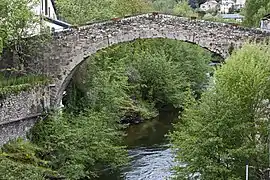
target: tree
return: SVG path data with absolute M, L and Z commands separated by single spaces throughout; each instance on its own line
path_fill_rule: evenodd
M 207 77 L 206 73 L 210 71 L 208 64 L 211 59 L 211 54 L 199 46 L 174 40 L 156 39 L 148 39 L 146 40 L 137 40 L 131 43 L 125 43 L 120 45 L 116 45 L 101 51 L 87 61 L 87 64 L 83 64 L 75 75 L 73 82 L 75 88 L 68 89 L 66 99 L 67 107 L 75 107 L 76 110 L 81 110 L 85 108 L 98 110 L 105 109 L 111 113 L 115 113 L 122 118 L 126 114 L 134 113 L 139 114 L 140 118 L 147 119 L 151 118 L 157 115 L 156 111 L 166 106 L 180 108 L 183 103 L 186 89 L 189 84 L 196 93 L 198 98 L 207 83 Z M 83 71 L 85 75 L 81 75 Z
M 116 169 L 127 163 L 127 153 L 125 146 L 121 146 L 122 142 L 123 133 L 120 131 L 121 125 L 117 124 L 114 116 L 105 112 L 94 112 L 89 110 L 88 112 L 75 116 L 68 114 L 58 115 L 56 114 L 45 121 L 38 123 L 32 130 L 31 138 L 32 142 L 40 147 L 44 147 L 42 157 L 48 161 L 52 169 L 56 171 L 67 179 L 96 179 L 103 169 L 107 168 Z
M 89 22 L 96 21 L 104 19 L 109 19 L 107 18 L 113 17 L 113 11 L 109 8 L 111 8 L 111 4 L 114 0 L 75 0 L 77 1 L 69 0 L 56 0 L 56 5 L 59 11 L 60 15 L 60 17 L 73 24 L 83 24 Z
M 173 8 L 177 5 L 177 1 L 175 0 L 154 0 L 152 4 L 154 9 L 157 11 L 163 12 L 166 13 L 171 13 L 173 12 Z
M 148 12 L 152 9 L 149 2 L 145 0 L 114 0 L 113 7 L 112 7 L 114 12 L 116 13 L 116 16 L 122 17 L 126 15 L 133 15 L 135 14 Z
M 12 66 L 17 70 L 24 71 L 24 68 L 26 61 L 34 56 L 38 56 L 41 51 L 40 49 L 43 44 L 51 38 L 48 31 L 42 23 L 39 17 L 34 14 L 34 10 L 37 5 L 38 1 L 36 0 L 2 0 L 0 3 L 0 56 L 2 53 L 4 47 L 8 53 L 9 52 L 12 53 L 13 57 L 15 57 Z M 41 37 L 39 33 L 42 33 Z
M 260 23 L 261 18 L 266 15 L 269 14 L 270 10 L 270 2 L 267 0 L 247 0 L 244 11 L 245 18 L 243 23 L 247 26 L 254 27 L 258 27 Z
M 35 1 L 33 0 L 1 0 L 0 5 L 0 53 L 4 47 L 8 47 L 12 45 L 13 44 L 20 44 L 18 43 L 22 41 L 22 38 L 28 35 L 31 35 L 29 31 L 33 25 L 37 23 L 37 19 L 35 18 L 34 14 L 31 10 L 34 5 L 35 7 Z
M 73 24 L 84 24 L 90 22 L 101 20 L 105 20 L 116 17 L 122 17 L 128 15 L 140 13 L 144 12 L 150 8 L 150 5 L 144 0 L 88 0 L 80 0 L 76 1 L 70 0 L 56 0 L 56 4 L 60 12 L 60 16 L 69 22 Z
M 188 3 L 188 1 L 186 0 L 182 0 L 184 1 L 179 2 L 174 8 L 173 10 L 174 14 L 180 15 L 186 17 L 188 17 L 197 16 L 197 15 Z
M 177 175 L 179 179 L 187 179 L 191 176 L 199 173 L 202 179 L 212 180 L 216 179 L 233 180 L 245 178 L 245 164 L 248 160 L 250 167 L 250 179 L 263 179 L 269 166 L 268 156 L 269 142 L 269 114 L 270 84 L 269 80 L 270 72 L 270 53 L 267 45 L 252 45 L 246 45 L 240 50 L 235 53 L 227 60 L 227 64 L 217 71 L 215 76 L 213 85 L 203 95 L 200 103 L 195 103 L 194 100 L 189 103 L 184 112 L 180 122 L 175 125 L 175 130 L 170 136 L 174 147 L 177 151 L 177 160 L 186 164 L 186 166 L 180 166 L 176 168 Z
M 44 180 L 49 178 L 47 177 L 55 178 L 59 177 L 57 172 L 51 170 L 49 162 L 41 159 L 40 155 L 43 153 L 43 149 L 36 146 L 28 141 L 25 141 L 19 138 L 19 139 L 10 142 L 2 146 L 0 150 L 0 179 L 17 180 L 33 180 L 31 179 L 40 180 Z
M 195 9 L 198 5 L 198 1 L 196 0 L 154 0 L 152 1 L 152 5 L 154 9 L 154 10 L 159 11 L 165 13 L 174 13 L 174 8 L 180 8 L 176 6 L 185 6 L 185 9 L 190 8 L 190 7 Z

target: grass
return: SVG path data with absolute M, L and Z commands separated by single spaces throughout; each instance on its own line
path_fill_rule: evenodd
M 22 91 L 26 91 L 36 86 L 40 85 L 44 85 L 49 83 L 49 78 L 45 76 L 41 75 L 25 75 L 18 77 L 14 76 L 6 77 L 2 74 L 0 72 L 0 96 L 4 97 L 3 96 L 11 94 L 16 94 Z

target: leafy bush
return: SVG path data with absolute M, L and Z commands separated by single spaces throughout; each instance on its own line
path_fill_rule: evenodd
M 21 139 L 16 140 L 18 141 L 13 141 L 6 144 L 1 148 L 0 153 L 0 179 L 15 180 L 44 180 L 48 177 L 58 177 L 58 174 L 50 169 L 47 161 L 42 160 L 40 156 L 43 150 L 29 142 L 24 141 Z
M 43 173 L 42 169 L 36 167 L 28 164 L 19 163 L 11 160 L 7 158 L 1 157 L 0 158 L 0 179 L 11 180 L 45 180 L 45 177 Z
M 65 176 L 70 179 L 92 179 L 98 176 L 103 168 L 108 168 L 117 169 L 127 162 L 125 146 L 121 146 L 122 142 L 121 142 L 123 134 L 120 131 L 120 126 L 116 124 L 113 116 L 109 114 L 90 111 L 86 113 L 78 116 L 66 115 L 56 115 L 45 121 L 39 123 L 33 130 L 31 136 L 34 143 L 41 147 L 44 147 L 45 151 L 44 159 L 51 163 L 52 169 L 57 170 L 60 174 Z
M 269 129 L 269 115 L 270 84 L 269 80 L 270 72 L 270 54 L 268 45 L 259 45 L 252 44 L 244 46 L 241 50 L 236 52 L 228 59 L 226 64 L 221 69 L 217 70 L 213 85 L 203 95 L 200 103 L 197 103 L 190 97 L 180 123 L 175 125 L 175 130 L 171 135 L 171 139 L 177 152 L 177 160 L 188 165 L 175 168 L 179 179 L 188 179 L 189 176 L 200 173 L 201 179 L 245 179 L 245 164 L 247 160 L 250 166 L 249 175 L 251 179 L 263 179 L 267 173 L 267 169 L 269 165 L 268 157 L 269 141 L 268 143 Z
M 86 23 L 118 17 L 122 17 L 126 15 L 136 14 L 144 12 L 149 11 L 151 8 L 148 2 L 144 0 L 79 0 L 75 1 L 71 0 L 57 0 L 56 4 L 59 10 L 61 17 L 65 19 L 69 22 L 73 24 L 84 24 Z
M 181 1 L 174 7 L 173 12 L 174 14 L 179 15 L 186 17 L 198 17 L 198 15 L 190 6 L 188 1 L 186 0 L 182 0 L 184 1 Z
M 55 114 L 45 121 L 40 121 L 32 130 L 29 136 L 31 142 L 19 139 L 15 141 L 10 142 L 2 147 L 0 153 L 0 179 L 17 180 L 39 180 L 63 178 L 68 179 L 93 179 L 97 178 L 103 169 L 108 168 L 112 170 L 116 170 L 127 163 L 127 152 L 125 148 L 122 144 L 122 139 L 124 135 L 121 130 L 122 126 L 118 125 L 113 115 L 105 113 L 89 112 L 76 116 L 68 114 Z
M 259 0 L 261 1 L 255 0 L 248 0 L 245 5 L 245 7 L 243 11 L 243 13 L 245 17 L 243 24 L 250 27 L 258 27 L 260 26 L 260 22 L 262 18 L 268 14 L 269 14 L 270 8 L 270 2 L 266 0 Z
M 131 43 L 127 43 L 102 50 L 88 60 L 86 65 L 84 64 L 78 69 L 79 74 L 75 75 L 72 87 L 68 91 L 68 96 L 66 97 L 67 107 L 80 107 L 77 109 L 93 109 L 98 111 L 104 110 L 110 113 L 115 113 L 121 117 L 130 111 L 138 114 L 145 118 L 156 115 L 155 105 L 159 109 L 166 105 L 172 105 L 177 108 L 181 107 L 183 103 L 185 94 L 187 87 L 191 86 L 192 90 L 198 95 L 201 93 L 207 83 L 207 78 L 206 74 L 209 70 L 208 64 L 211 59 L 211 54 L 198 46 L 173 40 L 156 39 L 152 40 L 138 40 Z

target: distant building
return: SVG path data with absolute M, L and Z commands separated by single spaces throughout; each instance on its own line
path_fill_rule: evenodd
M 234 10 L 235 2 L 236 1 L 230 0 L 222 0 L 221 2 L 220 9 L 220 13 L 226 14 L 232 12 Z
M 205 11 L 214 11 L 218 10 L 219 4 L 214 0 L 210 0 L 200 5 L 200 10 Z
M 246 0 L 222 0 L 220 6 L 220 13 L 221 13 L 225 14 L 230 13 L 234 11 L 238 11 L 244 7 L 245 5 Z
M 56 32 L 61 31 L 70 27 L 71 25 L 58 19 L 56 11 L 55 0 L 40 0 L 40 2 L 36 5 L 34 6 L 33 11 L 36 14 L 34 15 L 40 16 L 40 18 L 42 26 L 48 27 L 52 32 Z M 39 33 L 41 29 L 40 25 L 38 25 L 33 28 L 35 29 L 30 31 L 35 31 L 34 34 L 35 34 Z
M 261 19 L 260 26 L 261 29 L 266 31 L 270 31 L 270 14 L 266 15 Z
M 194 9 L 198 8 L 197 7 L 197 0 L 188 0 L 189 5 Z
M 239 10 L 243 8 L 244 8 L 246 1 L 247 0 L 236 0 L 235 4 L 235 8 L 234 6 L 235 10 Z
M 243 21 L 244 18 L 245 17 L 239 14 L 221 14 L 221 16 L 223 19 L 234 20 L 241 22 Z

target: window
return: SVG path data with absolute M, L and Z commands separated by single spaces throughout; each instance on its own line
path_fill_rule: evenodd
M 48 0 L 45 0 L 45 15 L 48 15 Z
M 41 0 L 41 12 L 43 15 L 44 10 L 43 12 L 44 8 L 43 0 Z

